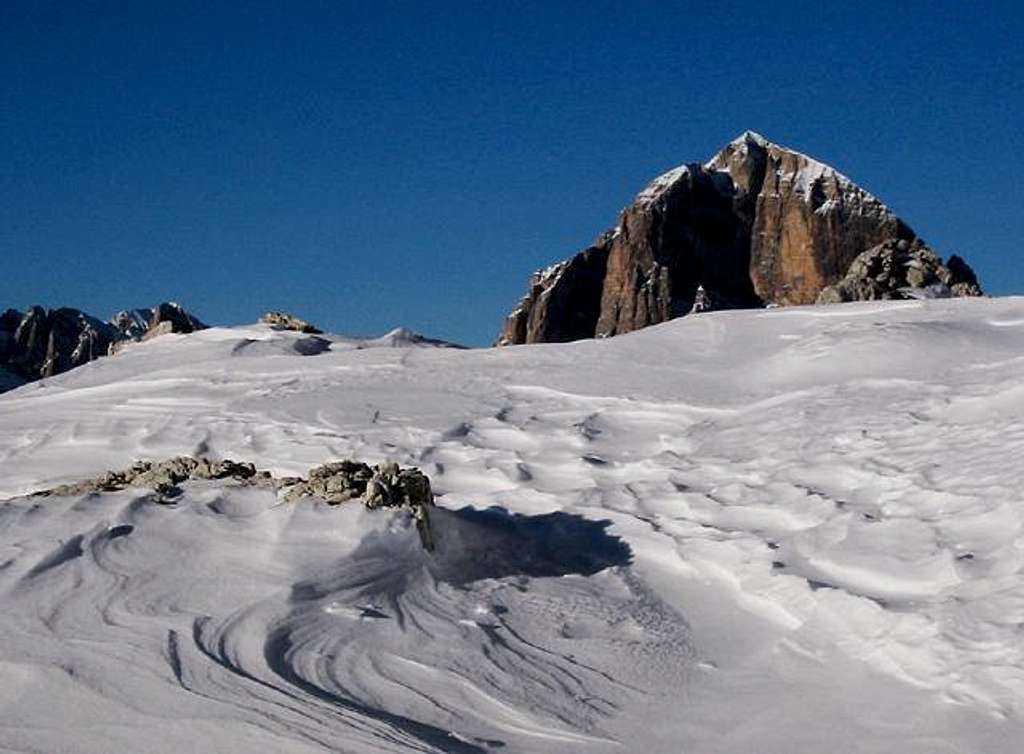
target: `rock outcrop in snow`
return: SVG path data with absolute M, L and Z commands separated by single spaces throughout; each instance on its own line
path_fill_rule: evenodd
M 142 337 L 144 339 L 162 334 L 175 333 L 185 334 L 207 328 L 207 326 L 187 311 L 179 304 L 175 302 L 163 302 L 153 308 L 148 328 Z
M 5 376 L 0 381 L 0 391 L 34 380 L 55 375 L 116 351 L 123 344 L 171 332 L 187 333 L 207 327 L 177 303 L 164 302 L 149 310 L 139 309 L 122 311 L 106 322 L 72 308 L 45 309 L 39 306 L 30 307 L 24 314 L 11 308 L 0 314 L 0 371 Z
M 138 461 L 126 469 L 115 471 L 107 471 L 93 478 L 59 486 L 38 492 L 35 496 L 70 496 L 120 490 L 130 487 L 151 487 L 158 493 L 169 493 L 179 484 L 190 479 L 224 479 L 249 480 L 254 478 L 270 480 L 269 472 L 258 472 L 253 464 L 235 462 L 228 459 L 216 461 L 205 458 L 195 458 L 188 456 L 181 456 L 160 462 Z
M 937 298 L 953 296 L 980 296 L 981 291 L 973 271 L 961 258 L 954 255 L 945 266 L 934 251 L 915 238 L 913 242 L 889 240 L 860 254 L 852 263 L 846 275 L 837 284 L 826 287 L 817 297 L 817 303 L 822 304 L 869 300 L 928 298 Z
M 179 456 L 163 461 L 137 461 L 126 469 L 106 471 L 92 478 L 35 492 L 36 497 L 64 497 L 122 490 L 131 487 L 151 487 L 159 496 L 172 497 L 182 493 L 178 485 L 189 480 L 209 480 L 230 479 L 243 484 L 255 484 L 279 490 L 286 502 L 294 502 L 304 498 L 317 498 L 333 506 L 356 499 L 372 510 L 379 508 L 403 508 L 409 511 L 415 520 L 421 543 L 428 552 L 434 550 L 434 539 L 430 524 L 429 509 L 435 504 L 429 478 L 416 467 L 400 468 L 397 463 L 387 462 L 373 466 L 353 460 L 334 461 L 311 469 L 307 478 L 291 477 L 276 479 L 267 471 L 258 471 L 255 465 L 226 459 L 218 461 L 203 457 Z
M 687 314 L 694 308 L 700 286 L 719 309 L 814 303 L 822 289 L 839 281 L 859 254 L 883 242 L 916 239 L 914 232 L 883 203 L 834 169 L 797 152 L 772 143 L 752 132 L 745 132 L 706 163 L 683 165 L 653 180 L 620 215 L 618 225 L 573 258 L 535 274 L 519 307 L 507 318 L 498 344 L 563 341 L 616 335 Z
M 285 312 L 271 310 L 264 313 L 260 318 L 260 322 L 269 325 L 275 329 L 288 330 L 309 334 L 321 334 L 322 331 L 307 321 Z
M 117 329 L 118 334 L 114 339 L 114 343 L 130 342 L 148 339 L 162 334 L 173 333 L 186 334 L 209 327 L 176 302 L 163 302 L 150 309 L 137 309 L 120 311 L 109 322 Z
M 391 461 L 371 467 L 367 464 L 351 460 L 343 460 L 322 465 L 311 470 L 308 479 L 288 478 L 281 480 L 279 485 L 284 488 L 284 500 L 293 501 L 306 497 L 317 497 L 334 506 L 352 500 L 360 500 L 368 509 L 385 508 L 406 508 L 414 517 L 422 546 L 428 551 L 434 550 L 434 538 L 430 525 L 429 510 L 435 503 L 429 479 L 417 468 L 401 468 Z

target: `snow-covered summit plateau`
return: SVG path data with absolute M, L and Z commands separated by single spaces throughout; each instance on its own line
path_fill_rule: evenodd
M 0 394 L 0 599 L 0 750 L 99 752 L 749 752 L 1016 753 L 1024 736 L 1024 382 L 1024 298 L 902 301 L 696 314 L 611 339 L 481 350 L 409 347 L 406 332 L 367 344 L 259 327 L 217 328 L 139 343 L 124 353 Z M 438 493 L 433 554 L 425 553 L 406 514 L 278 500 L 271 490 L 216 481 L 190 482 L 170 501 L 141 488 L 61 499 L 27 494 L 143 460 L 183 454 L 237 459 L 286 476 L 339 457 L 420 466 Z

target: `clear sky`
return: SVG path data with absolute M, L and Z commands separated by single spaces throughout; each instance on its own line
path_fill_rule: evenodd
M 1024 13 L 1018 3 L 897 3 L 443 2 L 111 2 L 8 0 L 0 4 L 0 307 L 74 305 L 99 316 L 175 298 L 210 323 L 252 322 L 266 308 L 288 309 L 332 331 L 369 336 L 399 325 L 468 344 L 488 344 L 524 290 L 531 270 L 570 256 L 615 222 L 617 213 L 651 177 L 683 162 L 702 161 L 747 128 L 830 163 L 884 200 L 941 254 L 964 255 L 991 294 L 1024 293 L 1024 225 L 1018 169 L 1024 146 Z

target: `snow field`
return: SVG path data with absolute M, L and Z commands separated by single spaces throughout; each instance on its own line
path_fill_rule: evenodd
M 141 489 L 75 499 L 17 498 L 0 506 L 0 689 L 0 747 L 47 751 L 241 751 L 256 746 L 283 751 L 1015 752 L 1024 729 L 1024 583 L 1022 577 L 1024 458 L 1024 300 L 996 299 L 901 302 L 701 314 L 609 340 L 476 351 L 365 344 L 333 337 L 330 351 L 310 354 L 298 335 L 250 326 L 163 337 L 43 383 L 0 396 L 0 497 L 13 497 L 144 459 L 205 452 L 291 475 L 340 456 L 420 465 L 438 492 L 439 553 L 426 556 L 404 517 L 307 503 L 281 505 L 266 491 L 194 482 L 173 506 L 159 505 Z

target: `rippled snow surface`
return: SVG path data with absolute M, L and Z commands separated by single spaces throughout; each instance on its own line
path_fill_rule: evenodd
M 36 752 L 921 752 L 1018 752 L 1024 728 L 1024 299 L 921 301 L 702 314 L 604 341 L 469 351 L 331 339 L 330 347 L 260 327 L 219 328 L 187 336 L 164 336 L 56 378 L 0 394 L 0 499 L 0 589 L 0 750 Z M 184 453 L 229 457 L 288 475 L 341 456 L 420 465 L 438 491 L 438 552 L 426 555 L 405 515 L 277 501 L 269 491 L 216 482 L 192 482 L 170 501 L 141 489 L 71 498 L 32 498 L 27 493 L 132 463 Z

